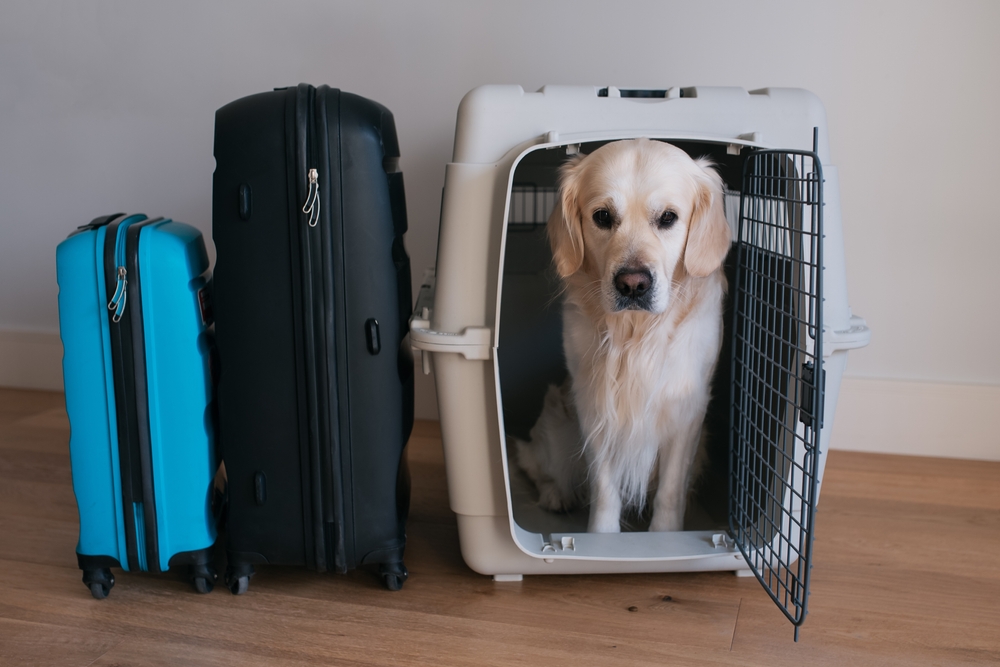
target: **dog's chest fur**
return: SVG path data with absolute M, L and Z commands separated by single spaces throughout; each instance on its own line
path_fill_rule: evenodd
M 712 376 L 721 343 L 721 312 L 725 282 L 720 272 L 706 278 L 683 283 L 674 304 L 658 316 L 642 311 L 624 311 L 596 319 L 586 305 L 568 302 L 564 308 L 564 348 L 573 382 L 572 394 L 585 438 L 584 451 L 591 468 L 603 468 L 615 481 L 626 504 L 642 506 L 659 454 L 690 434 L 679 433 L 675 425 L 690 423 L 696 413 L 703 413 L 709 399 L 706 379 Z

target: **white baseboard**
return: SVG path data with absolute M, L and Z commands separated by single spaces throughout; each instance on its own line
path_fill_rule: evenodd
M 1000 461 L 1000 386 L 936 383 L 843 377 L 830 448 L 857 451 Z
M 63 351 L 60 338 L 57 333 L 32 331 L 0 330 L 0 386 L 63 391 L 62 362 Z
M 843 377 L 831 441 L 832 449 L 897 454 L 948 457 L 1000 461 L 1000 386 L 955 384 Z M 62 345 L 58 334 L 47 332 L 0 330 L 0 386 L 62 391 Z M 438 419 L 432 379 L 422 376 L 417 379 L 419 387 L 418 418 Z

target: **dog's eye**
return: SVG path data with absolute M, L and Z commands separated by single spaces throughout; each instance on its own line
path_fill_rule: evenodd
M 610 229 L 613 224 L 613 219 L 611 213 L 606 209 L 598 209 L 593 214 L 592 218 L 597 226 L 603 229 Z
M 672 211 L 666 211 L 658 218 L 657 222 L 659 229 L 668 229 L 677 221 L 677 215 Z

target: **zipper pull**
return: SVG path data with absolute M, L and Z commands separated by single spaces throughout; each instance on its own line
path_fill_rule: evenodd
M 309 215 L 308 222 L 310 227 L 315 227 L 319 220 L 320 209 L 318 176 L 318 170 L 312 167 L 308 172 L 308 192 L 305 204 L 302 208 L 302 212 Z
M 108 305 L 109 310 L 114 310 L 115 313 L 112 319 L 115 323 L 119 322 L 123 315 L 125 307 L 126 301 L 127 272 L 125 266 L 118 266 L 118 272 L 116 290 Z

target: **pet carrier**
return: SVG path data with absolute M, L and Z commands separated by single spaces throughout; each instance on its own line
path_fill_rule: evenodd
M 469 566 L 502 582 L 530 574 L 729 570 L 755 575 L 797 628 L 805 616 L 814 513 L 847 350 L 868 344 L 869 330 L 848 308 L 837 172 L 830 163 L 825 111 L 816 96 L 797 89 L 679 88 L 656 90 L 550 86 L 529 94 L 517 86 L 483 86 L 469 93 L 459 107 L 453 163 L 446 166 L 437 266 L 424 281 L 411 325 L 411 344 L 422 353 L 423 372 L 435 371 L 451 507 L 457 514 L 462 554 Z M 547 387 L 565 379 L 558 280 L 553 269 L 544 223 L 556 202 L 557 169 L 569 155 L 591 152 L 607 142 L 640 137 L 668 141 L 693 156 L 709 156 L 725 182 L 727 215 L 735 239 L 725 266 L 729 283 L 724 339 L 706 422 L 708 462 L 691 496 L 683 532 L 645 532 L 643 515 L 630 518 L 634 529 L 617 534 L 587 533 L 587 510 L 557 514 L 538 508 L 535 489 L 508 454 L 507 436 L 525 437 L 540 414 Z

